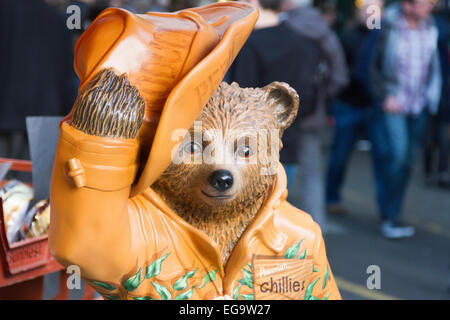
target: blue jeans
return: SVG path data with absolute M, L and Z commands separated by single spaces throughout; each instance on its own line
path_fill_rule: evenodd
M 405 194 L 410 178 L 413 166 L 421 146 L 422 139 L 427 119 L 427 114 L 425 110 L 423 113 L 417 116 L 402 115 L 385 113 L 384 120 L 388 137 L 388 143 L 390 151 L 389 165 L 387 170 L 386 191 L 385 198 L 386 204 L 385 209 L 382 213 L 383 220 L 389 220 L 395 222 L 399 222 Z
M 289 189 L 295 179 L 295 178 L 297 171 L 297 165 L 295 164 L 284 164 L 285 171 L 287 176 L 287 188 Z
M 326 200 L 327 204 L 335 204 L 341 202 L 341 187 L 345 178 L 345 174 L 351 153 L 362 129 L 372 146 L 372 159 L 376 184 L 376 196 L 380 212 L 385 212 L 385 206 L 384 196 L 385 192 L 385 179 L 386 169 L 389 152 L 386 142 L 387 137 L 383 121 L 383 112 L 377 108 L 360 108 L 338 101 L 333 106 L 332 110 L 336 123 L 329 159 L 326 181 Z

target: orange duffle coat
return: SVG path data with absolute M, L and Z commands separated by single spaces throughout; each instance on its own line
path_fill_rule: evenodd
M 137 196 L 130 197 L 131 187 L 137 173 L 138 140 L 115 139 L 88 135 L 63 122 L 55 159 L 51 190 L 51 220 L 49 240 L 52 254 L 65 266 L 75 264 L 81 268 L 82 275 L 106 299 L 216 299 L 221 298 L 244 299 L 337 299 L 341 298 L 328 262 L 320 228 L 309 215 L 293 207 L 287 202 L 286 178 L 284 170 L 280 164 L 275 183 L 265 203 L 250 225 L 246 229 L 224 265 L 217 245 L 207 235 L 186 222 L 171 210 L 150 187 Z

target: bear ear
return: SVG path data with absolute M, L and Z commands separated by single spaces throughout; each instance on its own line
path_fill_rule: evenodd
M 282 133 L 293 123 L 297 115 L 299 104 L 299 97 L 296 91 L 286 83 L 278 82 L 273 82 L 262 89 L 267 92 L 267 96 L 266 100 L 268 104 L 272 109 L 275 117 L 277 121 Z

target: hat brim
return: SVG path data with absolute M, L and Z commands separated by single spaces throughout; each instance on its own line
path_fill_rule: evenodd
M 177 129 L 189 129 L 221 82 L 224 76 L 249 36 L 258 18 L 258 10 L 250 4 L 237 2 L 224 2 L 197 8 L 189 9 L 182 11 L 191 11 L 199 15 L 213 26 L 219 34 L 219 42 L 209 54 L 187 73 L 171 92 L 166 101 L 161 114 L 146 162 L 131 191 L 131 196 L 139 194 L 154 183 L 170 164 L 172 160 L 172 150 L 177 147 L 183 137 L 172 136 Z

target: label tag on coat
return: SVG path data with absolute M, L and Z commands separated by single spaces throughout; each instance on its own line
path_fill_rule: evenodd
M 305 295 L 307 285 L 309 284 L 313 270 L 313 256 L 308 256 L 302 259 L 285 259 L 284 257 L 262 256 L 257 255 L 253 259 L 253 281 L 255 300 L 273 300 L 286 299 L 303 300 Z

